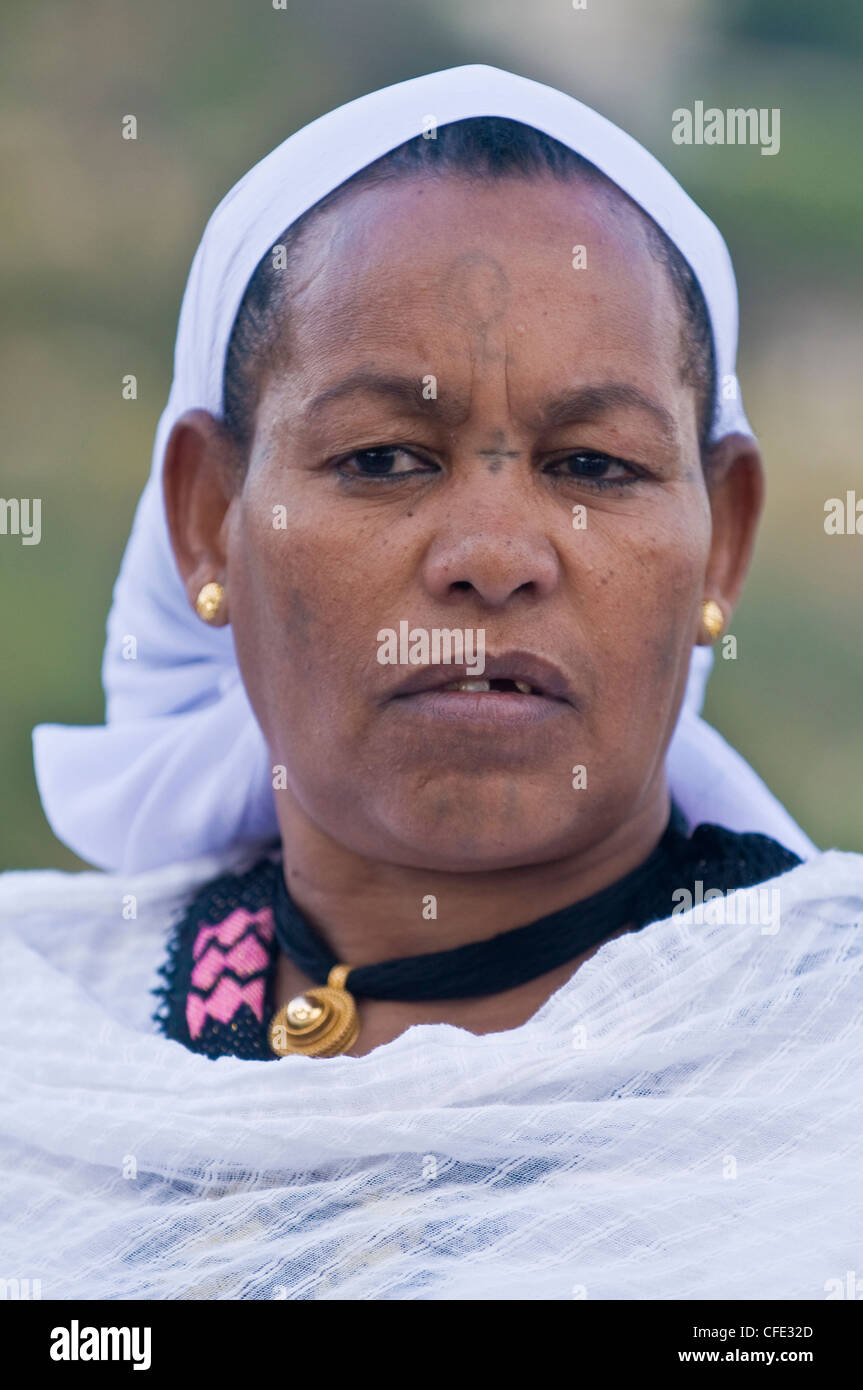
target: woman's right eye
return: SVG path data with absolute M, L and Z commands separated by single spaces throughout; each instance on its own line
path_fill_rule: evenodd
M 431 471 L 429 464 L 411 451 L 399 446 L 381 446 L 357 451 L 341 460 L 337 466 L 339 471 L 345 476 L 356 478 L 385 478 L 402 477 L 421 472 Z

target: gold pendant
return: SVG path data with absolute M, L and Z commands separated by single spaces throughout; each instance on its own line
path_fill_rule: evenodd
M 275 1013 L 269 1025 L 268 1036 L 271 1049 L 277 1055 L 335 1056 L 348 1050 L 356 1040 L 359 1032 L 359 1019 L 354 997 L 343 987 L 351 966 L 339 964 L 330 971 L 326 986 L 315 987 L 296 997 Z

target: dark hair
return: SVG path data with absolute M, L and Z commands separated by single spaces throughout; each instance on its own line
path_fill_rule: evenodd
M 667 268 L 682 314 L 681 368 L 683 379 L 697 391 L 699 444 L 704 459 L 716 406 L 715 354 L 709 315 L 698 280 L 679 250 L 656 223 L 593 164 L 545 133 L 508 118 L 482 117 L 457 121 L 437 128 L 435 138 L 414 137 L 369 165 L 323 197 L 276 240 L 287 257 L 314 218 L 355 189 L 422 173 L 467 175 L 481 180 L 549 175 L 562 179 L 576 175 L 602 185 L 635 208 L 644 222 L 651 254 Z M 223 421 L 243 452 L 251 442 L 260 365 L 274 349 L 280 331 L 286 280 L 285 270 L 277 267 L 271 250 L 261 259 L 247 287 L 235 319 L 226 355 L 223 392 Z

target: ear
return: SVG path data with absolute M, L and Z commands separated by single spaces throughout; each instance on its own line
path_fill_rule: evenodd
M 711 447 L 704 463 L 712 518 L 712 541 L 705 579 L 704 600 L 713 599 L 721 608 L 727 625 L 739 599 L 750 564 L 764 499 L 765 481 L 761 453 L 755 440 L 738 432 L 724 437 Z M 707 644 L 710 639 L 703 631 L 698 638 L 699 644 Z
M 232 502 L 240 494 L 241 480 L 236 447 L 221 422 L 205 410 L 192 410 L 181 416 L 172 429 L 166 447 L 163 472 L 164 501 L 173 552 L 192 607 L 203 585 L 211 581 L 225 583 L 226 563 L 227 515 Z M 226 591 L 213 625 L 223 625 L 229 621 L 229 597 Z

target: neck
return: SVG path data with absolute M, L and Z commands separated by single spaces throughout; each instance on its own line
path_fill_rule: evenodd
M 457 873 L 401 865 L 363 857 L 330 839 L 293 804 L 279 806 L 286 881 L 292 899 L 325 940 L 337 959 L 358 967 L 400 957 L 445 950 L 486 939 L 584 899 L 620 880 L 650 856 L 665 830 L 671 805 L 664 782 L 656 795 L 621 822 L 610 833 L 563 856 L 513 868 Z

